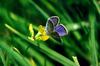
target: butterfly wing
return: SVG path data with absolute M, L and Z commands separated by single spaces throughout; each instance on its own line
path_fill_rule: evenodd
M 60 36 L 64 36 L 68 34 L 68 30 L 66 29 L 64 25 L 60 24 L 61 25 L 57 25 L 54 29 L 56 33 L 57 32 L 59 35 Z
M 51 32 L 51 36 L 54 38 L 60 38 L 59 34 L 57 32 L 53 32 L 52 34 Z
M 61 42 L 61 39 L 58 33 L 57 32 L 53 32 L 51 35 L 51 37 L 55 39 L 60 42 Z
M 46 29 L 46 33 L 49 35 L 54 31 L 54 27 L 52 21 L 50 20 L 48 20 L 46 24 L 46 28 L 44 29 Z
M 49 20 L 53 23 L 54 27 L 55 26 L 59 23 L 59 17 L 57 16 L 53 16 L 48 19 Z

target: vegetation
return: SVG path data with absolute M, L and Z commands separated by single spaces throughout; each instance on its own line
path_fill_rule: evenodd
M 0 0 L 0 66 L 99 66 L 100 64 L 100 52 L 99 54 L 100 48 L 99 34 L 100 30 L 100 1 L 98 0 Z M 38 27 L 41 25 L 46 27 L 47 19 L 52 16 L 58 16 L 60 19 L 60 23 L 65 25 L 65 26 L 68 30 L 68 35 L 61 37 L 61 43 L 58 39 L 51 37 L 44 40 L 32 39 L 32 36 L 31 39 L 27 38 L 31 35 L 33 36 L 37 35 L 37 34 L 41 28 Z M 29 26 L 31 23 L 31 27 L 29 30 Z

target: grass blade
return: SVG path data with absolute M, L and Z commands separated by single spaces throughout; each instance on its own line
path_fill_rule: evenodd
M 96 20 L 95 11 L 90 9 L 89 17 L 90 25 L 90 33 L 89 42 L 90 48 L 90 52 L 91 56 L 90 54 L 91 58 L 91 65 L 94 66 L 98 66 L 98 59 L 97 55 L 98 57 L 97 50 L 97 44 L 96 46 L 97 42 L 96 44 L 95 33 L 95 24 Z M 91 50 L 92 50 L 92 51 L 91 52 Z

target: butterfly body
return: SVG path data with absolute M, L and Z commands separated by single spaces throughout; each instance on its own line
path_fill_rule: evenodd
M 48 19 L 46 25 L 46 29 L 45 27 L 47 35 L 51 35 L 51 37 L 53 33 L 54 35 L 55 36 L 57 37 L 58 35 L 58 37 L 67 35 L 68 33 L 68 31 L 64 25 L 59 23 L 59 21 L 60 21 L 58 16 L 53 16 L 49 18 Z

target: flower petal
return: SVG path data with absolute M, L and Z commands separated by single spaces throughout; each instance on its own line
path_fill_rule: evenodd
M 34 32 L 32 24 L 29 25 L 29 31 L 32 38 L 34 36 Z

